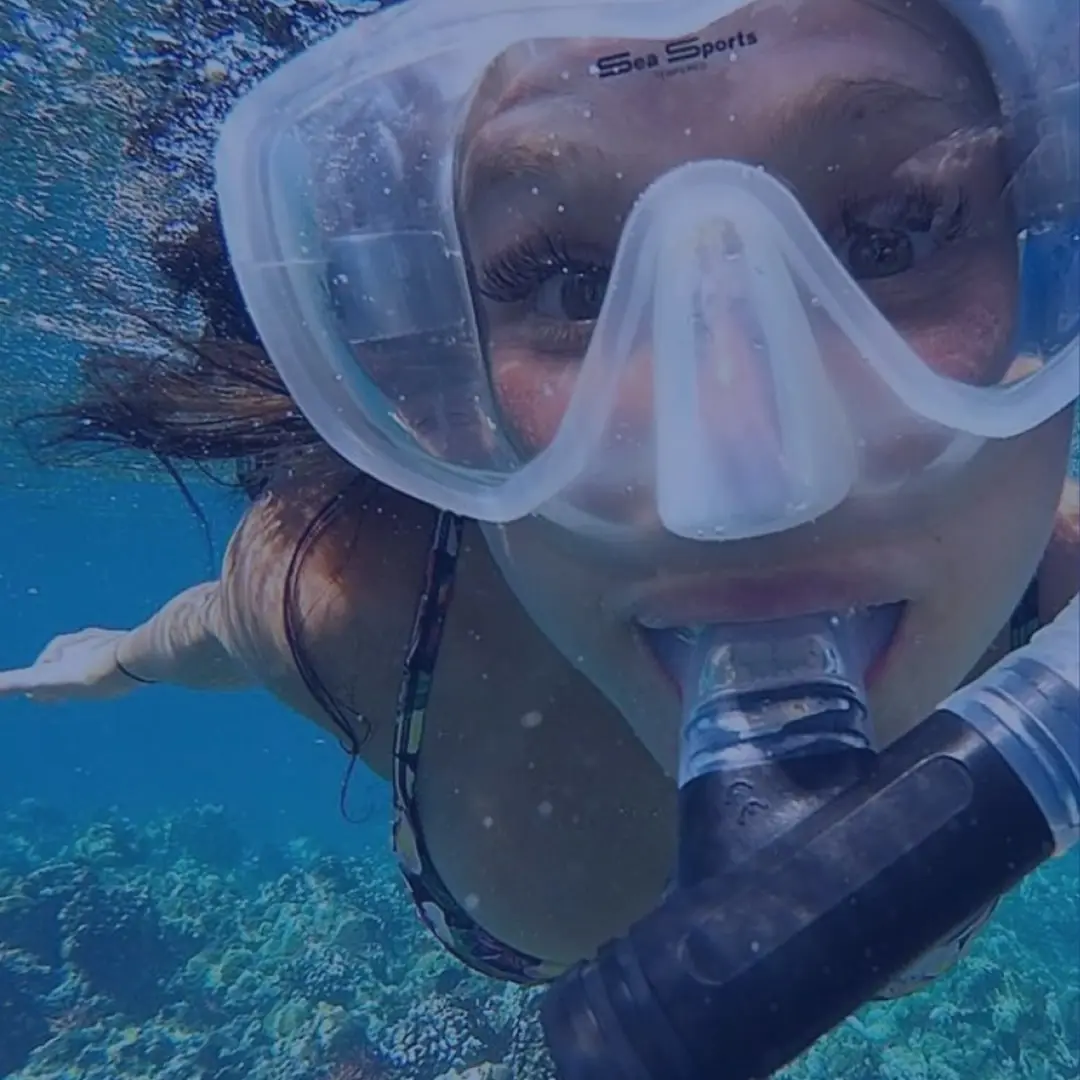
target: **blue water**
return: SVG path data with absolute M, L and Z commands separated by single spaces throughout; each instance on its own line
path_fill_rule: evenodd
M 535 996 L 469 974 L 432 942 L 405 899 L 388 848 L 387 786 L 358 770 L 348 804 L 362 825 L 342 820 L 337 799 L 346 759 L 334 742 L 259 690 L 215 695 L 153 686 L 114 702 L 43 706 L 20 700 L 0 702 L 0 1076 L 28 1080 L 387 1080 L 433 1080 L 481 1063 L 511 1062 L 515 1080 L 542 1080 L 529 1061 L 535 1026 Z M 367 4 L 265 1 L 0 0 L 0 667 L 29 664 L 52 635 L 93 625 L 129 628 L 178 591 L 217 572 L 206 538 L 174 486 L 155 469 L 41 468 L 27 458 L 9 422 L 71 394 L 82 349 L 104 341 L 153 350 L 141 321 L 106 308 L 92 286 L 100 284 L 179 329 L 192 328 L 193 312 L 154 286 L 145 246 L 151 226 L 188 214 L 206 183 L 205 163 L 222 97 L 198 73 L 222 65 L 243 85 L 281 58 L 244 11 L 280 9 L 294 21 L 300 41 L 315 40 Z M 964 963 L 924 994 L 863 1010 L 788 1070 L 788 1080 L 1075 1080 L 1080 1074 L 1080 862 L 1072 856 L 1043 869 L 1007 899 Z M 206 128 L 171 132 L 157 145 L 154 169 L 118 149 L 133 117 L 180 88 L 200 100 Z M 234 495 L 195 482 L 217 559 L 243 507 Z M 506 1080 L 490 1067 L 475 1080 Z
M 243 12 L 281 11 L 299 43 L 318 38 L 374 4 L 349 0 L 244 4 L 211 0 L 121 3 L 109 0 L 0 0 L 0 357 L 0 590 L 5 616 L 0 632 L 0 664 L 29 663 L 53 634 L 90 625 L 125 627 L 139 623 L 178 590 L 217 574 L 192 514 L 160 471 L 139 474 L 146 482 L 111 478 L 101 470 L 44 470 L 31 465 L 10 429 L 12 419 L 69 397 L 82 349 L 105 341 L 148 350 L 161 347 L 137 317 L 125 316 L 94 290 L 102 288 L 176 330 L 192 329 L 191 312 L 163 290 L 145 249 L 154 228 L 189 217 L 208 180 L 205 165 L 222 96 L 202 73 L 216 63 L 255 79 L 284 55 Z M 205 801 L 223 805 L 254 839 L 309 833 L 321 843 L 352 848 L 370 841 L 372 829 L 346 826 L 335 809 L 345 756 L 310 724 L 291 716 L 263 692 L 199 696 L 164 687 L 117 702 L 36 709 L 21 701 L 3 705 L 7 731 L 20 733 L 0 754 L 0 805 L 31 795 L 83 816 L 109 804 L 136 815 Z M 137 122 L 182 94 L 198 101 L 198 123 L 165 133 L 148 155 L 124 158 L 121 148 Z M 194 489 L 211 522 L 218 557 L 242 508 L 237 500 L 197 481 Z M 387 795 L 375 781 L 358 774 L 351 789 L 354 814 Z
M 345 852 L 386 840 L 386 788 L 380 780 L 358 770 L 350 787 L 351 817 L 378 802 L 384 812 L 366 826 L 349 825 L 338 813 L 338 791 L 346 759 L 335 743 L 261 690 L 209 695 L 172 687 L 153 687 L 117 701 L 42 706 L 20 700 L 4 702 L 0 752 L 0 807 L 33 796 L 82 819 L 112 805 L 136 819 L 202 802 L 221 805 L 253 841 L 276 841 L 304 835 Z M 48 478 L 40 489 L 0 488 L 0 666 L 28 665 L 53 635 L 92 626 L 123 628 L 138 625 L 177 592 L 208 576 L 206 544 L 193 516 L 171 484 L 97 479 L 87 470 Z M 240 509 L 236 500 L 208 487 L 195 490 L 208 513 L 220 552 Z

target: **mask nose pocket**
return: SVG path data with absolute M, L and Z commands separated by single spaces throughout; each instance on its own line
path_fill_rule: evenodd
M 857 453 L 844 408 L 832 385 L 804 298 L 796 285 L 770 213 L 751 194 L 714 180 L 706 187 L 688 191 L 665 217 L 657 267 L 652 348 L 655 394 L 657 505 L 666 529 L 686 537 L 749 537 L 792 527 L 831 511 L 849 492 L 857 476 Z

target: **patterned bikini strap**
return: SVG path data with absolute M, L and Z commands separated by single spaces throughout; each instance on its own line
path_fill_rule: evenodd
M 563 970 L 563 965 L 555 965 L 503 943 L 482 928 L 442 881 L 428 850 L 416 806 L 416 782 L 425 721 L 440 644 L 451 599 L 464 526 L 463 519 L 443 511 L 436 522 L 422 588 L 398 694 L 392 772 L 394 807 L 392 844 L 401 872 L 423 923 L 446 948 L 463 963 L 489 977 L 530 985 L 552 979 Z

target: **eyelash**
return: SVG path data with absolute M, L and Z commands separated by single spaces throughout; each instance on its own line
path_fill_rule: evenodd
M 538 232 L 500 255 L 481 271 L 479 287 L 480 293 L 492 301 L 505 304 L 519 303 L 527 299 L 536 288 L 557 274 L 607 273 L 611 266 L 591 259 L 584 259 L 573 254 L 564 238 L 543 232 Z
M 953 242 L 962 235 L 969 222 L 969 206 L 966 192 L 961 188 L 950 191 L 919 183 L 884 199 L 852 194 L 843 197 L 838 208 L 839 225 L 824 233 L 837 239 L 851 240 L 862 232 L 893 227 L 913 228 L 925 222 L 925 234 L 934 230 L 937 218 L 951 201 L 955 202 L 942 226 L 941 243 Z M 537 233 L 504 252 L 481 270 L 479 282 L 479 292 L 491 301 L 501 304 L 521 304 L 542 285 L 557 274 L 575 275 L 607 274 L 611 264 L 575 255 L 564 238 L 544 232 Z M 869 220 L 871 216 L 880 216 L 888 223 L 876 224 Z

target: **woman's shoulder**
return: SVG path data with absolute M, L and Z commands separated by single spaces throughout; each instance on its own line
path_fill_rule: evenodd
M 307 633 L 317 632 L 317 623 L 346 608 L 364 569 L 358 541 L 364 531 L 359 527 L 365 514 L 366 478 L 329 460 L 306 470 L 287 470 L 269 481 L 252 501 L 232 535 L 223 561 L 222 586 L 227 603 L 235 615 L 249 624 L 249 632 L 270 632 L 284 643 L 286 609 L 293 600 L 307 615 Z
M 349 477 L 327 475 L 315 481 L 283 478 L 267 486 L 253 501 L 232 534 L 223 563 L 221 578 L 221 614 L 234 650 L 268 688 L 306 714 L 322 719 L 301 674 L 298 651 L 318 667 L 325 668 L 327 651 L 348 631 L 348 623 L 356 616 L 352 599 L 363 568 L 350 557 L 343 539 L 349 514 L 356 513 L 348 498 Z
M 411 625 L 412 607 L 425 564 L 432 511 L 355 473 L 327 472 L 316 481 L 285 478 L 271 484 L 255 499 L 231 538 L 221 578 L 223 616 L 236 651 L 262 682 L 282 700 L 329 729 L 337 729 L 329 716 L 380 717 L 392 715 L 401 659 Z M 365 760 L 381 772 L 389 751 L 388 731 L 376 724 L 364 749 Z

